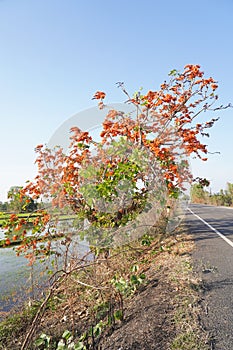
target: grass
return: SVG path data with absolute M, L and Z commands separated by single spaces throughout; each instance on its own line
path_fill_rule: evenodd
M 26 219 L 28 223 L 33 223 L 33 220 L 37 217 L 42 215 L 39 213 L 33 212 L 35 213 L 21 213 L 15 214 L 21 219 Z M 58 215 L 59 216 L 59 220 L 63 221 L 64 220 L 75 219 L 76 217 L 76 215 L 68 214 L 54 214 L 54 216 Z M 11 214 L 1 213 L 0 214 L 0 227 L 2 227 L 6 221 L 10 219 Z
M 202 311 L 199 302 L 199 291 L 202 286 L 201 280 L 194 274 L 191 259 L 189 256 L 182 256 L 182 250 L 178 252 L 180 254 L 176 268 L 176 269 L 171 272 L 171 277 L 179 290 L 175 302 L 176 306 L 174 316 L 174 320 L 177 331 L 175 336 L 171 343 L 171 350 L 206 350 L 210 349 L 209 341 L 210 342 L 208 333 L 204 331 L 200 323 L 200 315 Z M 191 251 L 193 248 L 193 243 L 191 243 Z M 183 250 L 185 245 L 182 242 Z
M 38 303 L 34 303 L 34 305 L 30 307 L 26 306 L 24 308 L 22 312 L 15 312 L 0 323 L 0 350 L 4 350 L 15 349 L 15 343 L 17 343 L 18 335 L 26 329 L 31 323 L 36 314 L 37 311 L 40 304 Z M 10 339 L 11 339 L 10 343 L 11 343 L 10 347 L 8 347 L 9 338 Z

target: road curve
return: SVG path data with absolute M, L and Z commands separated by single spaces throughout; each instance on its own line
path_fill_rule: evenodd
M 201 320 L 206 330 L 209 331 L 213 338 L 212 349 L 217 350 L 233 350 L 233 208 L 218 207 L 203 205 L 196 205 L 192 204 L 187 211 L 185 221 L 189 230 L 190 234 L 192 234 L 195 241 L 195 249 L 193 253 L 194 269 L 201 276 L 204 286 L 203 298 L 202 303 L 204 310 Z

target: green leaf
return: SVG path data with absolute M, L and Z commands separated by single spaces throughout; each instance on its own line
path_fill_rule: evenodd
M 79 341 L 76 345 L 75 343 L 74 349 L 77 350 L 86 350 L 86 346 L 83 344 L 84 343 Z
M 72 336 L 71 332 L 67 330 L 63 333 L 62 338 L 63 338 L 67 340 Z
M 172 69 L 168 75 L 170 76 L 174 76 L 179 72 L 175 69 L 173 69 L 173 71 Z
M 131 283 L 136 284 L 138 284 L 138 277 L 136 275 L 132 275 L 130 278 Z
M 50 336 L 46 335 L 48 334 L 42 333 L 39 338 L 35 341 L 35 345 L 38 346 L 45 345 L 43 346 L 47 346 L 43 348 L 46 349 L 49 347 L 50 339 L 51 339 Z
M 94 335 L 97 337 L 100 335 L 104 326 L 104 324 L 101 320 L 98 324 L 97 323 L 93 330 Z
M 66 348 L 65 343 L 63 339 L 61 339 L 58 344 L 56 350 L 65 350 Z
M 143 280 L 146 278 L 146 275 L 143 273 L 139 275 L 139 278 Z
M 45 341 L 42 339 L 38 339 L 33 343 L 37 346 L 40 346 L 45 344 Z
M 132 272 L 137 272 L 139 270 L 139 266 L 137 265 L 133 265 L 131 269 Z
M 122 320 L 123 318 L 123 314 L 122 310 L 117 310 L 114 314 L 114 318 L 117 320 Z

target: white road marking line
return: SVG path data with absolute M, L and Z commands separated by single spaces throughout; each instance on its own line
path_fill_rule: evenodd
M 232 247 L 233 247 L 233 242 L 226 237 L 221 233 L 213 227 L 203 219 L 192 211 L 190 208 L 187 208 L 190 212 L 206 225 L 212 230 L 226 242 Z

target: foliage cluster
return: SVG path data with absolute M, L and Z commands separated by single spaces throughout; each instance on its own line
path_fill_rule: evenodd
M 131 97 L 126 90 L 123 83 L 117 83 L 127 97 L 127 103 L 131 104 L 134 112 L 127 114 L 121 111 L 109 109 L 104 103 L 105 93 L 98 91 L 93 97 L 99 101 L 99 108 L 107 108 L 100 135 L 101 141 L 96 143 L 88 131 L 82 131 L 76 126 L 71 128 L 70 146 L 68 154 L 64 154 L 63 149 L 58 146 L 51 150 L 41 145 L 36 146 L 38 174 L 33 182 L 28 183 L 21 192 L 21 197 L 27 196 L 33 200 L 42 200 L 49 203 L 48 207 L 40 210 L 40 214 L 34 221 L 33 237 L 17 234 L 22 241 L 17 251 L 25 253 L 31 258 L 45 255 L 51 251 L 51 243 L 47 244 L 40 248 L 41 235 L 47 240 L 52 239 L 51 230 L 57 230 L 59 218 L 58 211 L 76 214 L 76 234 L 95 246 L 113 246 L 134 238 L 135 224 L 142 227 L 142 222 L 136 221 L 142 213 L 159 212 L 159 208 L 164 207 L 172 197 L 175 201 L 184 192 L 186 183 L 191 181 L 192 177 L 189 168 L 187 157 L 193 155 L 205 161 L 208 153 L 207 146 L 202 142 L 201 137 L 210 137 L 207 131 L 219 118 L 208 118 L 211 113 L 227 107 L 213 107 L 218 98 L 216 93 L 217 83 L 212 77 L 206 79 L 199 65 L 187 64 L 183 72 L 171 71 L 168 80 L 163 83 L 158 91 L 149 91 L 144 95 L 138 91 Z M 14 215 L 7 222 L 7 240 L 11 241 L 16 229 L 27 224 Z M 151 226 L 156 225 L 156 218 Z M 207 118 L 199 118 L 202 114 Z

